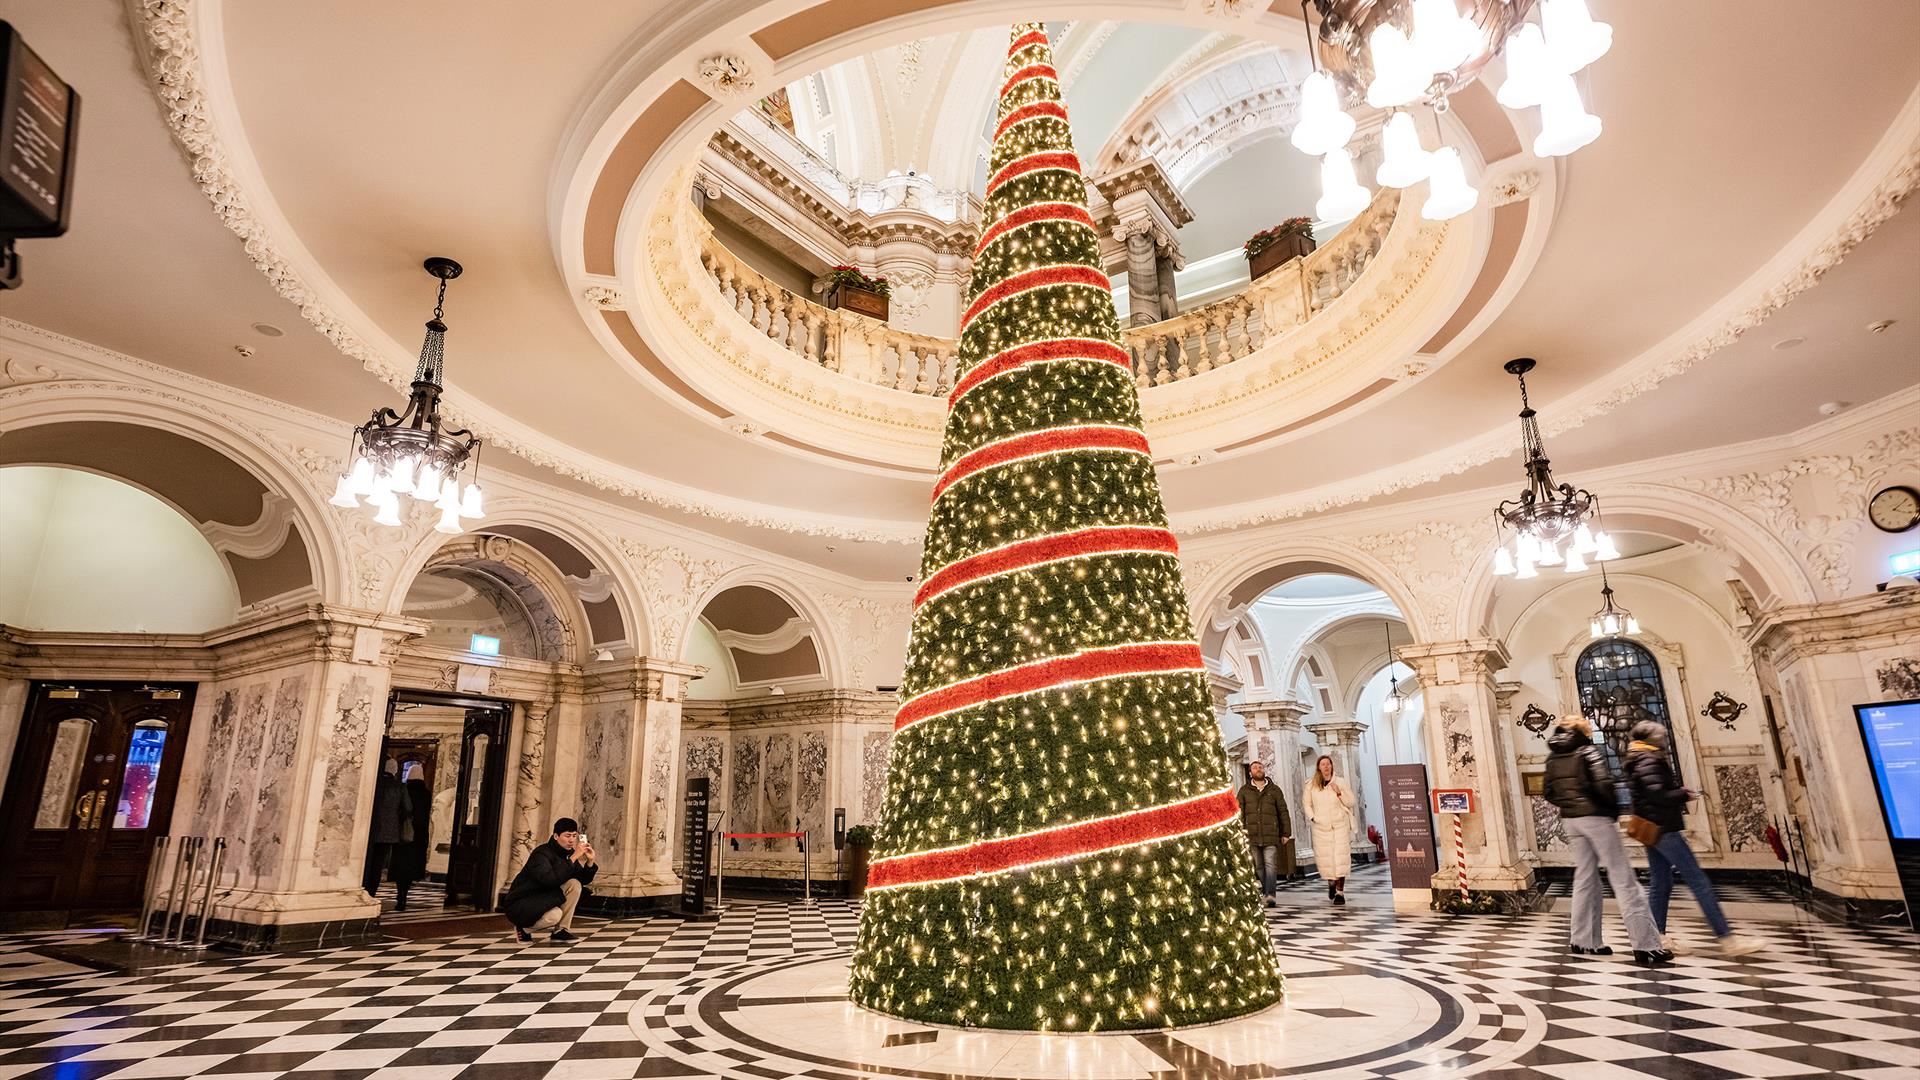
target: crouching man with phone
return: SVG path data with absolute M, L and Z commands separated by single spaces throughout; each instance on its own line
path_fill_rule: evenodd
M 532 851 L 505 898 L 503 910 L 515 927 L 518 942 L 532 942 L 532 931 L 553 928 L 552 942 L 574 941 L 571 924 L 580 899 L 597 872 L 594 850 L 574 819 L 562 817 L 554 823 L 552 838 Z

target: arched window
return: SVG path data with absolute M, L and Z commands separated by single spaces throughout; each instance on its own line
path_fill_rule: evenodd
M 1582 713 L 1588 717 L 1616 759 L 1616 767 L 1625 757 L 1633 726 L 1644 720 L 1655 720 L 1668 729 L 1669 757 L 1678 776 L 1678 761 L 1673 752 L 1672 726 L 1658 664 L 1654 656 L 1645 647 L 1625 638 L 1608 638 L 1590 645 L 1577 659 L 1576 678 Z

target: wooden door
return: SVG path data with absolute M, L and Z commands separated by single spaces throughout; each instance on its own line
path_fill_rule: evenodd
M 481 910 L 493 910 L 496 897 L 494 881 L 505 775 L 507 714 L 505 705 L 467 709 L 462 735 L 459 774 L 456 789 L 447 875 L 447 905 L 466 904 Z
M 194 688 L 191 684 L 33 684 L 0 812 L 0 910 L 80 913 L 137 912 L 143 900 L 147 869 L 155 839 L 167 831 L 185 746 Z

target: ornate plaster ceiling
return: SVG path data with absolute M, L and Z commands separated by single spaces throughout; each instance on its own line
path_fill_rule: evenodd
M 589 6 L 547 19 L 501 0 L 468 5 L 457 20 L 429 8 L 352 0 L 326 5 L 87 1 L 8 16 L 87 98 L 75 230 L 62 241 L 26 244 L 29 280 L 8 315 L 348 420 L 361 415 L 406 380 L 431 294 L 419 258 L 453 254 L 469 267 L 450 297 L 449 408 L 527 463 L 513 466 L 645 501 L 694 525 L 801 551 L 777 532 L 902 541 L 920 531 L 928 480 L 750 436 L 635 373 L 631 346 L 656 330 L 588 304 L 583 288 L 632 271 L 654 210 L 710 135 L 753 94 L 886 47 L 997 27 L 1008 13 L 986 0 L 920 0 L 884 17 L 862 0 L 743 0 Z M 1920 7 L 1897 0 L 1867 0 L 1831 8 L 1832 34 L 1804 35 L 1804 5 L 1777 0 L 1648 5 L 1594 0 L 1616 40 L 1585 88 L 1607 127 L 1600 141 L 1550 168 L 1553 204 L 1526 226 L 1540 242 L 1502 255 L 1482 231 L 1472 261 L 1511 260 L 1486 296 L 1467 278 L 1446 303 L 1470 308 L 1407 353 L 1423 371 L 1359 407 L 1266 417 L 1285 436 L 1214 450 L 1162 478 L 1179 529 L 1217 528 L 1465 481 L 1514 450 L 1512 386 L 1498 364 L 1516 353 L 1542 359 L 1535 399 L 1562 454 L 1588 468 L 1635 459 L 1801 428 L 1821 400 L 1866 402 L 1914 381 L 1920 228 L 1893 213 L 1920 178 Z M 1186 40 L 1169 67 L 1231 38 L 1290 47 L 1301 37 L 1297 15 L 1173 0 L 1062 0 L 1053 9 L 1091 39 L 1101 23 L 1173 26 Z M 1481 116 L 1517 127 L 1509 145 L 1478 139 L 1490 171 L 1525 143 L 1527 116 Z M 234 355 L 256 320 L 291 331 L 249 359 Z M 1773 317 L 1809 343 L 1797 353 L 1763 353 Z M 1792 391 L 1738 397 L 1755 363 Z M 1889 334 L 1863 339 L 1856 325 L 1864 312 L 1900 320 Z M 951 79 L 944 95 L 991 94 Z

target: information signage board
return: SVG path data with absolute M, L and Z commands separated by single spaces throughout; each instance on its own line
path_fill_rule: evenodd
M 709 875 L 710 846 L 707 839 L 708 827 L 710 778 L 702 776 L 689 778 L 686 782 L 683 810 L 683 861 L 681 915 L 698 916 L 705 913 L 705 888 Z
M 1394 889 L 1428 889 L 1436 869 L 1433 823 L 1429 810 L 1426 766 L 1418 764 L 1380 766 L 1379 772 L 1385 815 L 1391 884 Z
M 23 40 L 12 26 L 0 20 L 0 236 L 8 240 L 62 235 L 66 231 L 71 191 L 72 163 L 79 98 Z
M 1920 929 L 1920 699 L 1858 705 L 1854 707 L 1884 820 L 1898 880 L 1904 894 L 1910 924 Z

